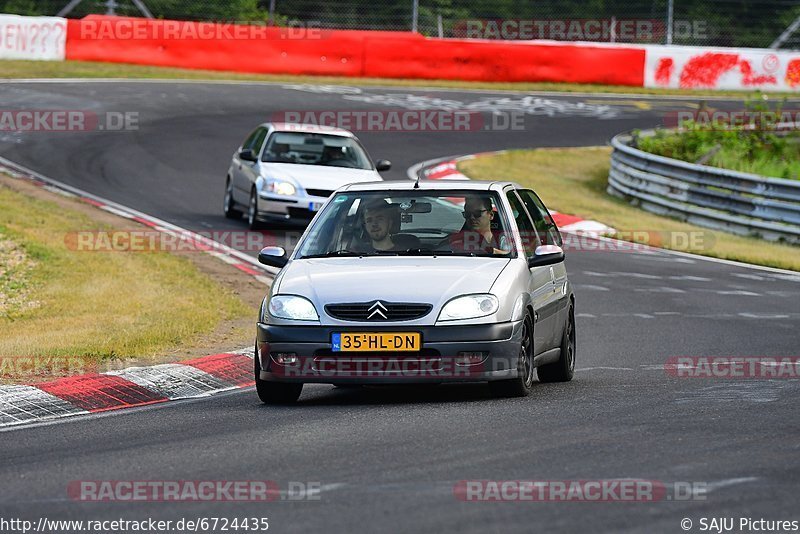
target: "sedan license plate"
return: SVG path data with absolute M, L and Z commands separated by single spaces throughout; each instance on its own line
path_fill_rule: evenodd
M 332 351 L 337 352 L 367 352 L 390 351 L 420 351 L 422 343 L 421 333 L 415 332 L 402 332 L 400 333 L 333 333 L 332 338 Z
M 316 212 L 320 210 L 323 204 L 322 202 L 310 202 L 309 205 L 309 210 L 313 212 Z

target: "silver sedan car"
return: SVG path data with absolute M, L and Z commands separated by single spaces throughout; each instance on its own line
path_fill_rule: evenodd
M 258 255 L 261 263 L 281 268 L 260 310 L 255 351 L 255 380 L 259 397 L 266 403 L 288 403 L 298 400 L 305 382 L 341 385 L 461 382 L 487 382 L 495 396 L 525 396 L 530 392 L 536 373 L 540 382 L 567 381 L 573 377 L 575 361 L 575 300 L 565 267 L 561 236 L 546 207 L 534 192 L 511 182 L 434 181 L 428 182 L 381 182 L 350 184 L 336 191 L 313 220 L 289 258 L 280 247 L 267 247 Z
M 224 213 L 227 218 L 238 219 L 245 213 L 250 229 L 257 229 L 266 221 L 284 221 L 293 220 L 304 223 L 309 222 L 334 190 L 348 183 L 381 180 L 378 171 L 388 170 L 392 164 L 386 160 L 372 161 L 364 148 L 354 134 L 348 130 L 316 125 L 285 123 L 266 123 L 257 127 L 243 142 L 233 155 L 226 177 L 224 200 Z

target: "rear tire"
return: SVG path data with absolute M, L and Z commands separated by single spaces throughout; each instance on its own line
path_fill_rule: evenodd
M 226 187 L 224 199 L 224 204 L 223 208 L 225 217 L 229 219 L 240 219 L 243 213 L 235 208 L 235 202 L 233 198 L 233 189 L 232 182 L 229 177 L 226 181 Z
M 489 382 L 489 386 L 492 396 L 499 398 L 512 397 L 523 397 L 529 395 L 532 390 L 534 369 L 533 366 L 533 328 L 530 316 L 526 315 L 523 324 L 523 335 L 519 353 L 518 366 L 518 376 L 513 379 Z
M 540 382 L 564 382 L 569 381 L 573 378 L 576 352 L 576 336 L 575 331 L 574 308 L 570 305 L 569 313 L 567 323 L 562 337 L 561 354 L 558 361 L 551 364 L 541 366 L 537 368 L 538 377 Z
M 255 378 L 256 390 L 259 398 L 263 403 L 274 405 L 295 403 L 301 395 L 303 387 L 303 383 L 289 383 L 265 381 L 260 379 L 260 368 L 258 352 L 254 355 Z

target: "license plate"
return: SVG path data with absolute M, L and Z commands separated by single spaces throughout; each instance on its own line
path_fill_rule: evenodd
M 334 333 L 332 336 L 332 350 L 335 352 L 366 352 L 389 351 L 420 351 L 422 343 L 421 333 L 415 332 L 403 332 L 401 333 Z
M 321 208 L 323 204 L 322 202 L 310 202 L 309 205 L 309 210 L 313 212 L 319 211 Z

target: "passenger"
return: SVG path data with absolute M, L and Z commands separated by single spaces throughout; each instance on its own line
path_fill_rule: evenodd
M 465 221 L 461 230 L 449 238 L 450 247 L 453 252 L 468 252 L 490 254 L 508 254 L 511 248 L 504 234 L 492 228 L 492 222 L 496 216 L 492 208 L 491 198 L 487 196 L 471 196 L 466 198 L 463 214 Z

